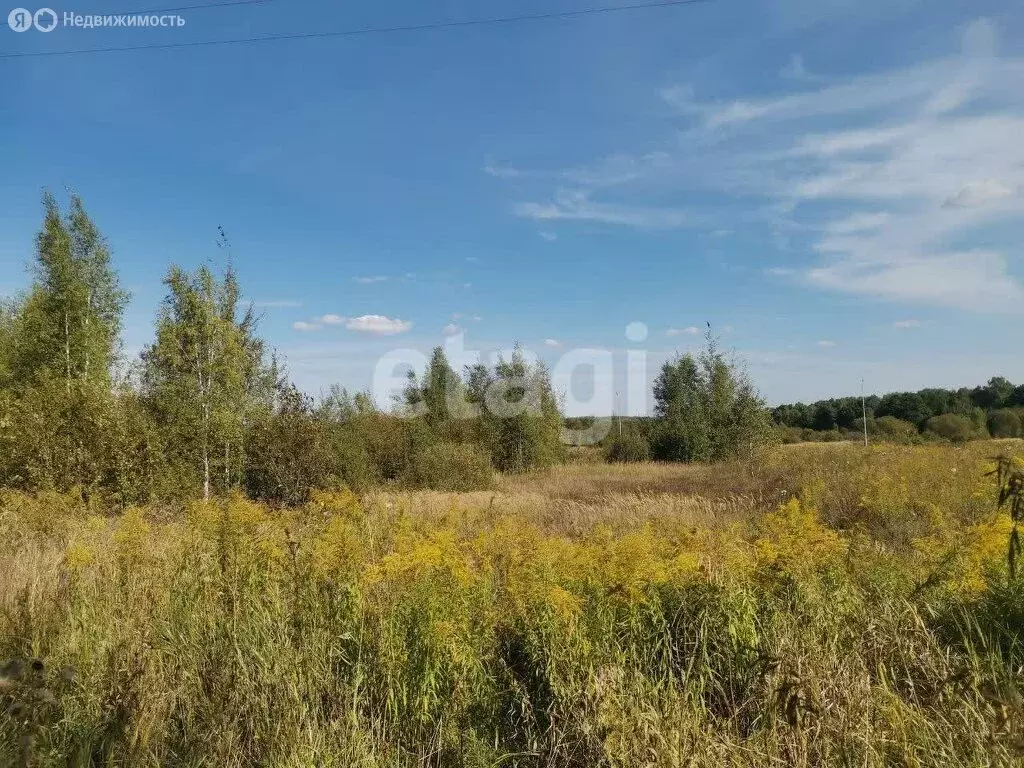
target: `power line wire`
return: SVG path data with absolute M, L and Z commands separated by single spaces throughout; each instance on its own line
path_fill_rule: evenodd
M 194 10 L 210 9 L 235 6 L 256 5 L 271 1 L 269 0 L 228 0 L 227 2 L 211 3 L 207 3 L 166 8 L 111 11 L 97 11 L 89 15 L 145 15 Z
M 156 44 L 33 52 L 1 53 L 0 59 L 53 57 L 95 53 L 105 53 L 168 49 L 178 49 L 277 41 L 359 36 L 503 24 L 508 23 L 564 19 L 591 15 L 697 4 L 712 0 L 655 0 L 634 4 L 489 18 L 384 27 L 373 27 L 348 30 L 278 34 L 241 38 Z

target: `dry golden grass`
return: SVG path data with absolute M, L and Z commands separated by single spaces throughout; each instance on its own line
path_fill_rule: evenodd
M 1017 765 L 1024 755 L 1024 713 L 1017 687 L 1024 661 L 1024 589 L 1006 578 L 1005 555 L 1009 521 L 994 508 L 986 457 L 1021 444 L 973 444 L 962 448 L 829 445 L 788 446 L 755 464 L 702 466 L 576 464 L 502 480 L 493 492 L 321 493 L 303 510 L 275 511 L 236 497 L 181 510 L 147 509 L 109 517 L 85 508 L 76 497 L 2 495 L 0 512 L 0 765 L 16 764 L 18 738 L 28 745 L 31 766 L 326 766 L 484 768 L 501 765 L 571 768 L 652 766 Z M 4 659 L 43 659 L 44 671 L 15 674 Z M 67 664 L 76 670 L 72 680 L 55 672 Z

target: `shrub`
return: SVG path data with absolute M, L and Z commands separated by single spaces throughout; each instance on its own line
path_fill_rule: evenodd
M 903 444 L 907 444 L 921 441 L 919 431 L 913 423 L 888 415 L 874 419 L 868 418 L 867 425 L 869 435 L 877 440 Z M 862 433 L 862 419 L 857 419 L 858 435 Z
M 610 462 L 638 462 L 649 461 L 651 457 L 651 448 L 648 442 L 642 435 L 631 432 L 627 432 L 621 435 L 614 436 L 609 443 L 605 452 L 606 460 Z
M 964 442 L 981 436 L 973 421 L 968 417 L 955 414 L 943 414 L 929 419 L 926 423 L 926 432 L 951 442 Z
M 1000 409 L 992 412 L 988 415 L 987 424 L 990 435 L 995 438 L 1014 438 L 1022 436 L 1022 422 L 1018 413 L 1011 409 Z
M 413 456 L 408 479 L 411 485 L 443 491 L 458 492 L 486 489 L 493 483 L 493 469 L 487 455 L 474 445 L 439 442 L 419 448 Z

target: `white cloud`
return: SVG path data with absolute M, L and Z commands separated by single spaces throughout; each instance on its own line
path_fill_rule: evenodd
M 893 327 L 899 329 L 910 329 L 922 327 L 921 321 L 914 319 L 907 319 L 893 322 Z
M 444 335 L 449 336 L 457 334 L 463 331 L 461 327 L 455 323 L 450 323 L 444 327 L 443 330 Z
M 674 327 L 667 329 L 666 334 L 667 336 L 690 335 L 697 335 L 700 331 L 695 325 L 683 328 L 674 328 Z
M 853 214 L 844 218 L 826 223 L 824 229 L 827 233 L 835 235 L 845 235 L 865 232 L 876 231 L 886 224 L 890 217 L 889 213 L 882 212 L 878 213 L 863 213 Z
M 552 347 L 561 347 L 561 342 L 555 339 L 548 338 L 544 340 L 545 346 Z
M 348 319 L 345 326 L 348 330 L 379 335 L 392 335 L 407 332 L 412 328 L 412 323 L 397 318 L 393 319 L 382 315 L 370 314 Z
M 547 231 L 539 231 L 539 236 L 546 241 L 552 242 L 557 240 L 557 234 L 553 232 Z
M 325 325 L 342 325 L 346 320 L 344 317 L 336 314 L 324 314 L 319 320 L 319 322 Z
M 554 201 L 549 203 L 524 202 L 516 205 L 513 210 L 516 215 L 541 221 L 570 220 L 590 221 L 645 229 L 678 228 L 693 223 L 692 215 L 684 210 L 660 207 L 630 206 L 612 203 L 599 203 L 591 200 L 589 191 L 560 189 L 556 192 Z
M 318 331 L 323 327 L 318 323 L 302 321 L 297 321 L 292 324 L 293 330 L 304 332 Z
M 590 176 L 573 171 L 583 189 L 557 193 L 553 204 L 524 203 L 515 212 L 538 219 L 584 219 L 641 227 L 682 227 L 704 217 L 671 205 L 679 196 L 707 192 L 727 195 L 748 208 L 741 216 L 766 226 L 787 251 L 806 244 L 809 262 L 790 266 L 805 285 L 906 303 L 929 304 L 982 312 L 1024 312 L 1024 287 L 1014 275 L 1022 253 L 1019 244 L 992 245 L 984 230 L 1000 223 L 1024 223 L 1024 121 L 1024 57 L 998 54 L 994 24 L 981 18 L 964 29 L 959 52 L 910 66 L 829 82 L 802 77 L 788 93 L 727 101 L 698 100 L 693 87 L 685 84 L 662 89 L 661 96 L 688 125 L 675 143 L 653 163 L 649 149 L 632 160 L 621 152 L 596 163 Z M 628 204 L 627 193 L 648 201 L 656 190 L 660 208 Z M 603 198 L 618 190 L 616 204 L 595 203 L 591 191 L 601 188 Z M 788 74 L 806 74 L 800 59 L 794 56 Z
M 816 346 L 823 348 L 831 348 L 836 346 L 835 342 L 831 340 L 820 340 L 816 342 Z
M 360 284 L 373 284 L 387 281 L 389 278 L 386 276 L 377 275 L 377 276 L 358 277 L 354 278 L 354 281 Z
M 479 257 L 475 256 L 467 256 L 466 258 L 465 256 L 465 261 L 471 263 L 475 263 L 479 262 Z
M 945 306 L 969 310 L 1024 311 L 1024 290 L 1007 274 L 1005 257 L 995 252 L 974 251 L 922 257 L 867 261 L 843 259 L 829 266 L 816 267 L 808 271 L 807 278 L 811 283 L 832 289 L 877 296 L 894 300 L 941 304 Z
M 612 155 L 594 166 L 568 170 L 562 173 L 563 177 L 575 184 L 590 188 L 595 188 L 616 186 L 646 177 L 652 172 L 671 167 L 672 157 L 667 151 L 653 151 L 640 156 L 625 154 Z
M 490 163 L 486 163 L 482 169 L 488 175 L 498 178 L 507 179 L 517 178 L 523 175 L 522 171 L 513 167 Z

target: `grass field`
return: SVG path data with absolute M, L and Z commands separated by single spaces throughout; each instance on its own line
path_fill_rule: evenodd
M 303 510 L 273 511 L 239 498 L 180 509 L 149 508 L 107 517 L 67 497 L 4 495 L 0 504 L 0 628 L 1 764 L 44 766 L 789 766 L 911 766 L 1018 765 L 1024 758 L 1024 705 L 1019 687 L 1024 656 L 1024 588 L 1007 575 L 1008 514 L 997 510 L 989 457 L 1003 450 L 1024 454 L 1021 442 L 948 447 L 789 446 L 755 463 L 712 466 L 570 464 L 537 474 L 498 479 L 494 491 L 459 494 L 429 493 L 320 494 Z

